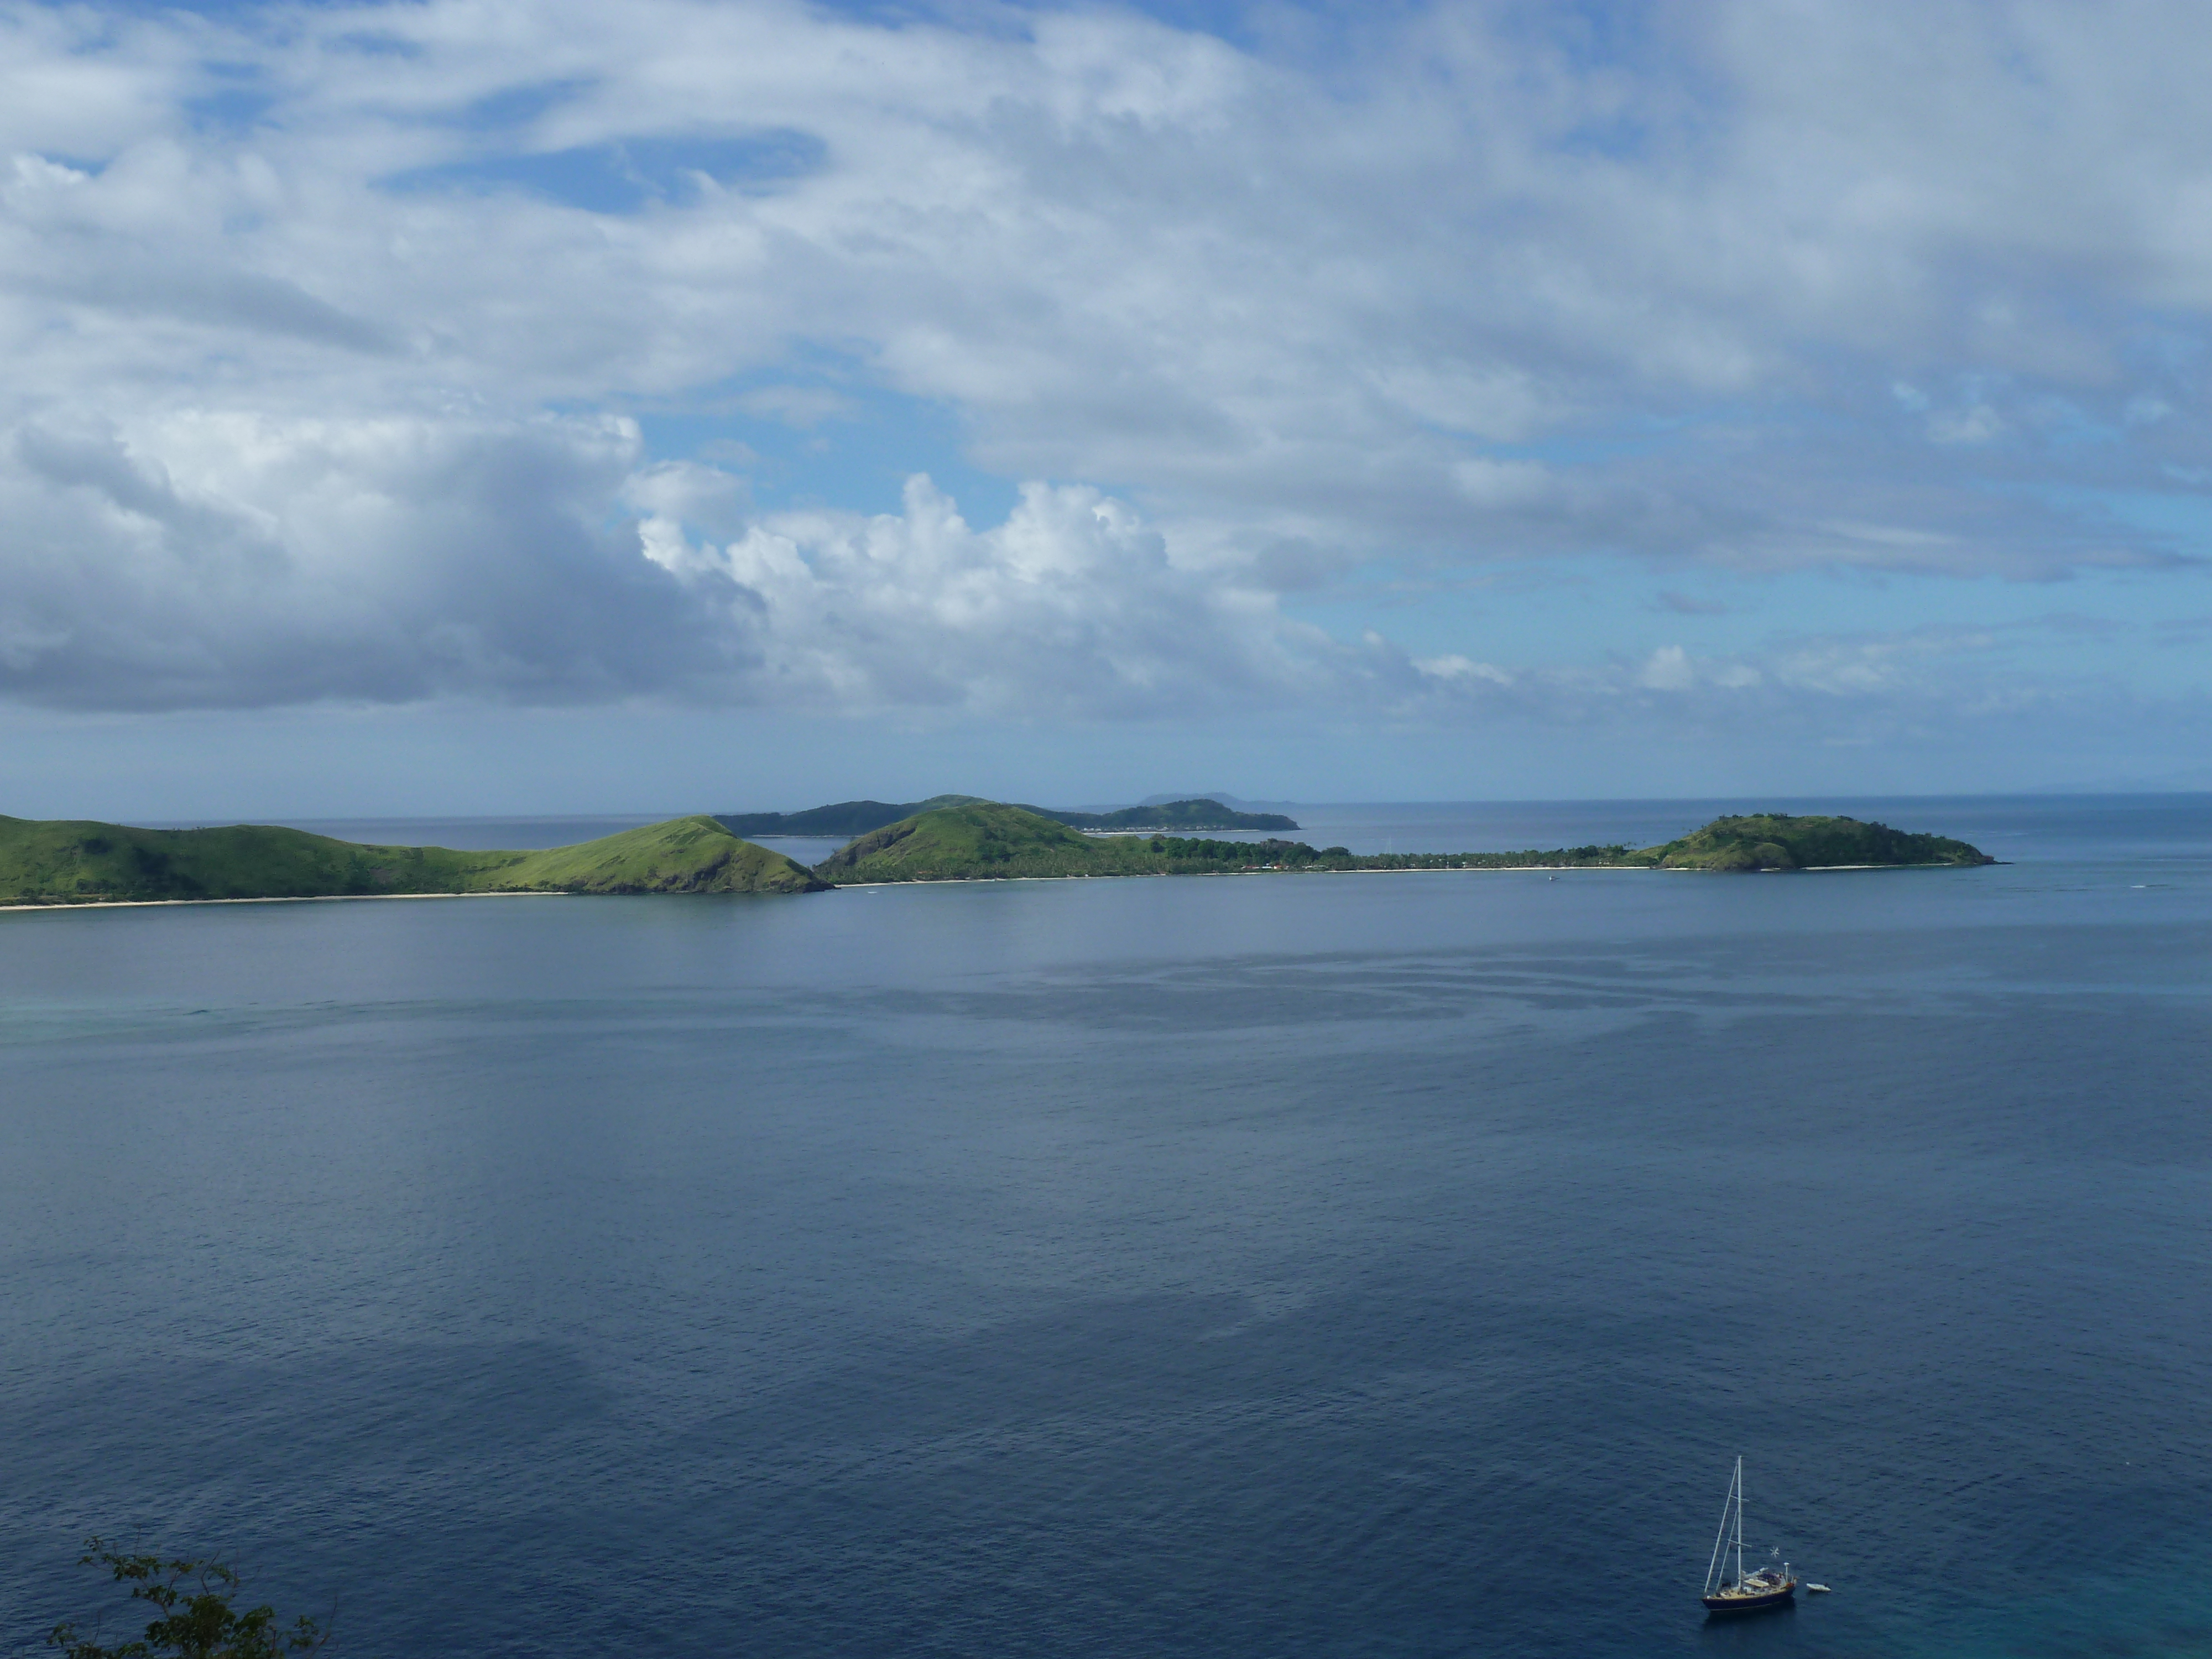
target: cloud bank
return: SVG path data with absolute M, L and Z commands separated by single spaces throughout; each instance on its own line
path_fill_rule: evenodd
M 1593 719 L 1661 698 L 1704 706 L 2015 702 L 2036 693 L 2026 639 L 1899 624 L 1703 657 L 1663 635 L 1635 653 L 1528 651 L 1503 636 L 1435 653 L 1299 620 L 1298 598 L 1379 564 L 1417 575 L 1627 558 L 1653 569 L 2027 580 L 2192 568 L 2206 483 L 2203 362 L 2212 301 L 2212 121 L 2190 74 L 2211 25 L 2197 9 L 1728 3 L 1588 9 L 1437 4 L 1361 17 L 1274 12 L 1242 45 L 1108 7 L 871 20 L 796 3 L 431 0 L 404 5 L 270 5 L 225 17 L 14 4 L 0 13 L 0 696 L 57 708 L 159 708 L 465 696 L 550 703 L 657 697 L 813 709 L 1141 718 L 1286 702 L 1386 720 Z M 925 479 L 893 514 L 757 501 L 744 465 L 653 452 L 639 413 L 733 407 L 811 433 L 884 396 L 954 410 L 976 465 L 1024 483 L 1009 517 L 977 531 Z

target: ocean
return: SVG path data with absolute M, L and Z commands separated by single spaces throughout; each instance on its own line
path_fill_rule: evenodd
M 495 898 L 120 908 L 0 916 L 0 1652 L 112 1601 L 74 1547 L 89 1531 L 170 1552 L 225 1552 L 284 1613 L 335 1610 L 347 1656 L 2129 1656 L 2212 1654 L 2212 797 L 1297 808 L 1304 841 L 1399 852 L 1660 840 L 1728 807 L 1828 808 L 1968 839 L 2008 862 L 1990 868 L 1775 876 L 1459 872 L 944 884 L 774 898 Z M 1786 1613 L 1709 1624 L 1697 1600 L 1735 1458 L 1745 1458 L 1748 1549 L 1834 1588 Z M 524 845 L 514 825 L 443 822 L 404 839 Z

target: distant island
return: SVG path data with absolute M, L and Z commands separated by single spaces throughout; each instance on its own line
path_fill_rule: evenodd
M 1722 817 L 1676 841 L 1637 850 L 1620 844 L 1493 853 L 1360 854 L 1281 839 L 1235 841 L 1160 833 L 1102 835 L 1030 808 L 955 796 L 860 834 L 812 869 L 733 834 L 725 821 L 703 814 L 641 828 L 574 846 L 530 851 L 474 851 L 356 844 L 288 828 L 249 825 L 165 831 L 83 821 L 0 820 L 0 902 L 32 905 L 507 893 L 805 893 L 847 884 L 1031 878 L 1476 869 L 1624 869 L 1735 872 L 1981 865 L 1996 861 L 1965 842 L 1838 817 L 1766 815 Z M 1170 810 L 1155 807 L 1073 817 L 1115 820 Z M 1212 802 L 1173 802 L 1198 814 Z
M 1294 819 L 1280 814 L 1236 811 L 1211 798 L 1197 798 L 1146 805 L 1102 813 L 1057 811 L 1030 807 L 1022 809 L 1079 830 L 1128 834 L 1173 830 L 1284 831 L 1300 828 Z
M 890 804 L 868 799 L 842 802 L 790 813 L 766 812 L 714 815 L 716 821 L 731 833 L 738 836 L 849 837 L 860 836 L 884 825 L 939 808 L 981 803 L 982 798 L 948 793 L 915 803 Z
M 998 805 L 974 796 L 951 794 L 899 805 L 867 799 L 838 803 L 792 813 L 716 814 L 717 821 L 735 835 L 744 836 L 853 837 L 939 809 L 975 805 Z M 1300 828 L 1293 819 L 1279 814 L 1237 811 L 1210 798 L 1193 798 L 1097 813 L 1021 805 L 1019 810 L 1079 830 L 1126 833 L 1164 830 L 1284 831 Z

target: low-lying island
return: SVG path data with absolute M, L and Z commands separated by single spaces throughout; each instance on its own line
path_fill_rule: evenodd
M 33 906 L 513 893 L 632 894 L 793 894 L 884 883 L 1121 876 L 1507 869 L 1617 869 L 1736 872 L 1984 865 L 1996 861 L 1963 842 L 1836 817 L 1768 815 L 1719 818 L 1683 838 L 1641 850 L 1617 845 L 1486 853 L 1361 854 L 1278 838 L 1243 841 L 1166 834 L 1100 836 L 1023 807 L 957 798 L 861 835 L 812 869 L 739 836 L 708 815 L 678 818 L 569 847 L 526 851 L 476 851 L 358 844 L 274 825 L 157 830 L 92 822 L 0 818 L 0 904 Z

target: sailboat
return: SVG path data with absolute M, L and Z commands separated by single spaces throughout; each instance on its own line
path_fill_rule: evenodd
M 1797 1583 L 1786 1561 L 1778 1566 L 1764 1566 L 1747 1575 L 1742 1562 L 1743 1487 L 1741 1456 L 1737 1457 L 1702 1598 L 1704 1605 L 1712 1613 L 1745 1613 L 1792 1604 Z

